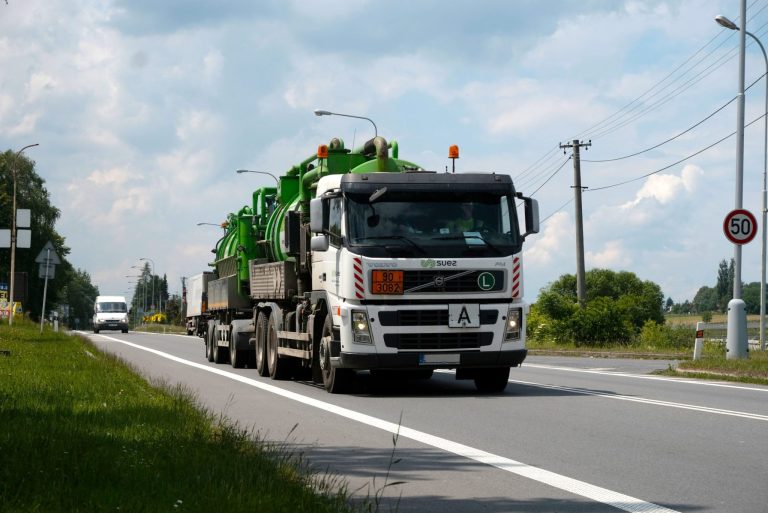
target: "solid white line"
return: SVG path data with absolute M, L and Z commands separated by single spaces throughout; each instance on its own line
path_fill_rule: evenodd
M 661 376 L 605 371 L 597 369 L 584 369 L 569 367 L 557 366 L 542 364 L 524 363 L 523 368 L 535 368 L 539 369 L 590 374 L 594 374 L 608 376 L 650 380 L 702 386 L 706 386 L 763 392 L 768 392 L 768 387 L 757 388 L 759 387 L 742 386 L 735 384 L 730 384 L 719 382 L 700 380 L 681 378 Z
M 527 478 L 564 491 L 632 513 L 680 513 L 673 510 L 626 495 L 520 462 L 387 421 L 336 405 L 285 390 L 281 388 L 211 366 L 186 360 L 164 352 L 104 335 L 99 335 L 104 338 L 152 353 L 175 362 L 225 377 L 260 389 L 340 416 L 373 427 L 422 443 L 426 445 L 492 466 L 519 476 Z
M 569 392 L 577 394 L 595 396 L 605 398 L 662 406 L 714 414 L 738 417 L 764 421 L 768 421 L 768 415 L 757 414 L 686 404 L 629 396 L 618 394 L 612 394 L 577 388 L 531 382 L 519 380 L 511 380 L 509 382 L 542 388 Z

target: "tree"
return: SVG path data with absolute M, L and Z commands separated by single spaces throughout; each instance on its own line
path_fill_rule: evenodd
M 43 179 L 36 173 L 34 163 L 23 154 L 18 156 L 10 149 L 0 155 L 0 227 L 11 228 L 13 195 L 13 170 L 16 169 L 17 191 L 16 195 L 17 209 L 29 209 L 31 213 L 31 247 L 27 249 L 17 248 L 16 253 L 15 272 L 20 273 L 27 273 L 28 293 L 26 303 L 21 306 L 35 318 L 39 318 L 42 305 L 43 283 L 38 274 L 39 265 L 33 260 L 49 240 L 63 262 L 57 267 L 55 279 L 49 280 L 47 295 L 50 307 L 60 295 L 60 291 L 72 277 L 73 270 L 66 258 L 70 251 L 65 245 L 65 239 L 55 230 L 54 225 L 60 214 L 59 209 L 52 205 Z M 8 256 L 0 261 L 0 281 L 6 282 L 9 278 L 10 266 L 10 252 L 6 252 Z
M 705 312 L 718 311 L 719 309 L 720 297 L 718 289 L 705 286 L 702 286 L 697 292 L 693 300 L 694 310 L 699 313 Z
M 760 314 L 760 282 L 752 282 L 743 286 L 742 291 L 742 299 L 745 301 L 747 314 Z
M 576 279 L 574 275 L 564 275 L 541 291 L 535 309 L 538 316 L 537 330 L 558 340 L 569 340 L 577 344 L 587 343 L 600 344 L 613 342 L 628 343 L 649 319 L 663 325 L 664 319 L 662 308 L 663 296 L 660 286 L 652 282 L 640 280 L 633 272 L 617 272 L 605 269 L 593 269 L 586 273 L 587 302 L 584 308 L 578 307 L 576 295 Z
M 671 311 L 673 306 L 674 306 L 674 302 L 671 297 L 668 297 L 665 303 L 665 310 L 667 311 Z
M 96 298 L 99 294 L 98 288 L 91 283 L 90 275 L 85 271 L 77 269 L 72 272 L 71 277 L 66 285 L 61 288 L 59 295 L 57 299 L 60 305 L 66 305 L 68 309 L 68 316 L 64 319 L 71 328 L 84 328 L 88 325 L 93 313 L 93 305 Z

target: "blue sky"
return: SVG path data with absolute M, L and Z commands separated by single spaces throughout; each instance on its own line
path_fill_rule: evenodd
M 41 145 L 28 151 L 62 215 L 57 227 L 72 250 L 68 260 L 89 272 L 102 293 L 121 294 L 131 289 L 125 277 L 143 256 L 154 261 L 157 275 L 167 274 L 172 291 L 181 291 L 181 278 L 206 270 L 219 230 L 197 222 L 219 222 L 248 202 L 252 190 L 272 180 L 258 174 L 235 175 L 239 167 L 281 173 L 336 136 L 357 144 L 373 135 L 367 121 L 312 115 L 316 108 L 371 117 L 384 138 L 398 140 L 401 156 L 428 169 L 445 170 L 449 145 L 461 146 L 457 170 L 509 173 L 523 192 L 535 192 L 545 221 L 541 234 L 530 238 L 525 250 L 526 296 L 533 299 L 542 287 L 575 269 L 572 165 L 556 146 L 577 136 L 593 143 L 583 155 L 582 183 L 592 189 L 636 178 L 687 157 L 736 130 L 735 102 L 695 129 L 649 152 L 609 163 L 588 162 L 624 156 L 647 149 L 686 130 L 731 100 L 737 91 L 737 35 L 712 21 L 719 13 L 738 21 L 739 3 L 735 0 L 476 1 L 472 2 L 335 0 L 270 1 L 134 0 L 10 0 L 0 10 L 0 147 L 15 150 L 33 142 Z M 722 233 L 723 218 L 734 206 L 736 141 L 731 138 L 707 151 L 639 181 L 584 194 L 586 266 L 630 271 L 657 284 L 676 301 L 690 300 L 701 285 L 714 285 L 718 261 L 733 257 L 733 248 Z M 745 131 L 744 205 L 759 217 L 762 183 L 763 125 L 759 121 Z M 747 28 L 759 36 L 768 34 L 768 0 L 748 1 Z M 744 247 L 743 281 L 760 281 L 760 238 Z M 762 80 L 747 92 L 747 122 L 762 114 L 765 86 Z M 747 84 L 763 75 L 765 65 L 758 48 L 747 47 Z

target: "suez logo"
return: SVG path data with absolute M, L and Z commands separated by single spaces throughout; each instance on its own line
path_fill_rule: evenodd
M 421 262 L 421 266 L 425 268 L 429 268 L 456 267 L 457 265 L 457 260 L 444 260 L 426 259 L 422 259 Z

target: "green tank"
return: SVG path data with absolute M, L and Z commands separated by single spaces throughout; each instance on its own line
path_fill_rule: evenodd
M 302 223 L 307 221 L 309 200 L 313 199 L 317 181 L 322 177 L 333 174 L 384 172 L 399 172 L 422 169 L 415 164 L 398 158 L 399 148 L 395 141 L 389 143 L 382 137 L 376 137 L 355 150 L 345 149 L 343 139 L 333 138 L 328 145 L 321 145 L 316 153 L 286 171 L 278 180 L 278 187 L 262 187 L 253 192 L 251 206 L 245 206 L 236 213 L 227 215 L 226 234 L 217 242 L 215 250 L 216 259 L 212 264 L 220 278 L 237 275 L 240 295 L 247 298 L 249 283 L 249 261 L 254 260 L 264 263 L 294 260 L 287 253 L 285 243 L 285 226 L 289 211 L 298 212 Z

